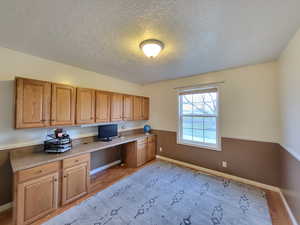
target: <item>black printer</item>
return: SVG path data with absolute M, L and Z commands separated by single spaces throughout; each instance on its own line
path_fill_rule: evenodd
M 47 136 L 47 140 L 44 141 L 44 151 L 48 153 L 62 153 L 68 151 L 72 149 L 72 140 L 65 130 L 61 129 L 56 129 L 54 132 L 54 134 L 48 135 Z

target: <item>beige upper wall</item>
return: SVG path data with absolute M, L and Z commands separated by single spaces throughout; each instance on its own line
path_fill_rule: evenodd
M 299 89 L 300 81 L 300 29 L 295 35 L 286 48 L 283 52 L 279 60 L 278 66 L 279 70 L 279 91 L 281 127 L 281 144 L 299 160 L 300 160 L 300 112 L 300 87 Z
M 13 129 L 14 119 L 14 82 L 15 76 L 22 76 L 37 79 L 69 84 L 76 86 L 92 88 L 131 94 L 142 95 L 143 91 L 142 86 L 103 75 L 94 72 L 83 70 L 79 68 L 51 61 L 3 48 L 0 48 L 0 60 L 1 64 L 0 69 L 0 102 L 1 106 L 0 113 L 0 149 L 11 147 L 34 144 L 40 142 L 44 139 L 48 129 L 29 129 L 17 130 Z M 68 128 L 73 137 L 76 137 L 90 135 L 96 133 L 96 127 L 80 128 Z M 123 124 L 126 128 L 139 127 L 143 126 L 143 122 L 129 122 Z
M 105 76 L 78 68 L 47 60 L 14 51 L 4 48 L 0 48 L 0 59 L 1 63 L 0 72 L 0 104 L 5 106 L 0 111 L 0 149 L 17 146 L 27 145 L 43 141 L 48 129 L 35 129 L 13 130 L 14 114 L 13 96 L 14 80 L 14 76 L 22 76 L 45 80 L 70 84 L 83 87 L 87 87 L 133 94 L 146 95 L 151 97 L 150 122 L 153 128 L 174 131 L 176 131 L 177 123 L 177 100 L 175 87 L 192 85 L 210 82 L 225 81 L 225 84 L 221 88 L 221 135 L 225 137 L 229 137 L 277 142 L 279 134 L 278 107 L 276 96 L 277 91 L 275 75 L 277 67 L 275 62 L 245 67 L 217 72 L 180 79 L 161 82 L 143 86 Z M 95 134 L 96 130 L 93 126 L 92 128 L 68 128 L 73 137 Z M 137 127 L 143 126 L 144 122 L 129 123 L 124 124 L 126 128 Z
M 276 78 L 277 68 L 276 62 L 269 63 L 216 72 L 181 79 L 159 82 L 145 86 L 145 94 L 151 97 L 150 122 L 153 128 L 172 131 L 176 131 L 177 127 L 177 96 L 175 87 L 194 85 L 212 82 L 225 81 L 225 84 L 221 86 L 220 96 L 221 136 L 228 137 L 264 141 L 275 142 L 279 142 L 279 121 L 277 93 L 277 82 Z

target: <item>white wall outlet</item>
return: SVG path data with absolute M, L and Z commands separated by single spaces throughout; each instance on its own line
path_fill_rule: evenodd
M 163 150 L 162 146 L 161 148 L 160 146 L 159 151 L 162 152 Z
M 222 161 L 222 167 L 227 168 L 227 161 Z

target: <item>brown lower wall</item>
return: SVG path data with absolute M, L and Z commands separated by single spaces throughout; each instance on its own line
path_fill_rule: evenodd
M 163 156 L 197 165 L 203 167 L 227 173 L 271 185 L 279 186 L 280 162 L 280 153 L 278 144 L 265 142 L 252 141 L 228 138 L 222 138 L 222 151 L 216 151 L 181 145 L 176 143 L 176 132 L 157 130 L 152 131 L 158 135 L 158 150 L 157 154 Z M 223 169 L 222 165 L 222 161 L 227 161 L 228 167 Z M 162 147 L 162 152 L 159 151 L 159 147 Z
M 9 151 L 0 151 L 0 206 L 7 203 L 11 201 L 12 179 L 12 171 L 9 160 Z
M 298 160 L 294 157 L 285 149 L 281 146 L 280 147 L 280 153 L 281 163 L 280 172 L 281 170 L 280 177 L 280 186 L 282 189 L 284 195 L 298 223 L 300 223 L 300 161 Z

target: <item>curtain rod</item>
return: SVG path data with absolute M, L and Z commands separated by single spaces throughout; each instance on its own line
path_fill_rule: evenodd
M 226 81 L 222 81 L 218 82 L 206 83 L 195 85 L 185 86 L 177 87 L 173 88 L 177 90 L 184 89 L 194 89 L 203 87 L 207 86 L 216 85 L 224 84 L 225 82 Z

